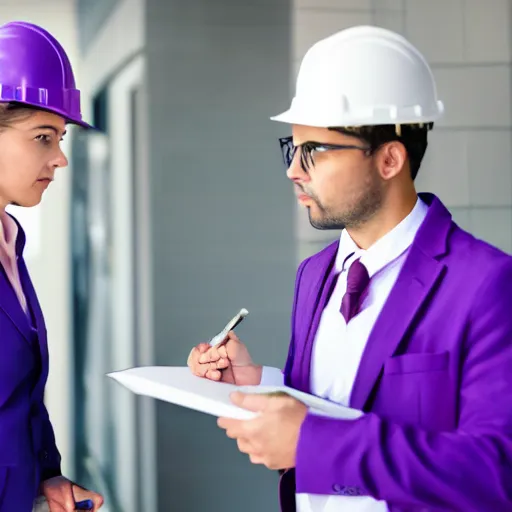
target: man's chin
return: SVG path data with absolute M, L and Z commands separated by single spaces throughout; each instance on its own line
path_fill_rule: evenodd
M 308 209 L 309 216 L 309 220 L 312 227 L 318 230 L 342 230 L 346 227 L 342 224 L 329 219 L 319 218 L 311 214 L 311 209 Z

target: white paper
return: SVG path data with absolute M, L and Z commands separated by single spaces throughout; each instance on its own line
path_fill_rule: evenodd
M 246 393 L 259 393 L 282 392 L 294 397 L 308 406 L 312 413 L 342 419 L 354 419 L 361 416 L 361 412 L 296 390 L 285 386 L 239 386 L 217 382 L 194 376 L 188 367 L 149 366 L 133 368 L 107 374 L 112 378 L 134 393 L 151 397 L 218 417 L 227 417 L 237 419 L 251 419 L 257 414 L 235 406 L 230 399 L 230 394 L 235 391 L 242 391 Z

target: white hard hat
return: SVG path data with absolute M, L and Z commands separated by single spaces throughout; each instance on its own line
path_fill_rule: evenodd
M 296 93 L 289 110 L 270 119 L 286 123 L 320 127 L 346 127 L 372 125 L 429 123 L 438 119 L 444 111 L 442 102 L 438 100 L 436 86 L 432 71 L 421 53 L 401 35 L 382 28 L 370 26 L 359 26 L 344 30 L 318 42 L 309 49 L 302 61 L 296 82 Z

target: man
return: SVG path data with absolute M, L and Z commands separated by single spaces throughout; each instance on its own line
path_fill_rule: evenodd
M 427 146 L 427 133 L 443 112 L 432 74 L 422 55 L 402 36 L 374 27 L 355 27 L 336 34 L 312 46 L 303 60 L 291 109 L 273 119 L 292 125 L 293 138 L 280 140 L 299 201 L 308 208 L 311 224 L 319 229 L 343 229 L 340 240 L 301 263 L 297 273 L 289 354 L 283 374 L 285 385 L 364 411 L 359 419 L 346 420 L 326 418 L 309 414 L 305 406 L 292 398 L 234 394 L 233 401 L 242 407 L 261 412 L 255 420 L 241 421 L 219 418 L 219 424 L 253 462 L 284 471 L 279 487 L 282 511 L 427 511 L 494 512 L 512 510 L 512 257 L 460 230 L 438 198 L 430 194 L 417 194 L 413 183 Z M 231 332 L 229 342 L 219 350 L 201 344 L 192 351 L 188 362 L 193 372 L 207 378 L 240 384 L 279 383 L 282 374 L 254 364 L 246 347 Z

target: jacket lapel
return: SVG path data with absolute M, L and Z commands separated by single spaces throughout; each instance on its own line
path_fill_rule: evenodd
M 369 338 L 361 361 L 361 365 L 356 377 L 350 401 L 352 407 L 362 410 L 367 402 L 374 385 L 378 379 L 385 360 L 392 356 L 422 305 L 441 275 L 444 265 L 426 256 L 418 248 L 412 247 L 408 257 L 397 282 L 391 292 L 385 305 L 380 314 Z
M 32 283 L 26 266 L 24 260 L 20 258 L 19 270 L 21 279 L 26 297 L 28 305 L 32 313 L 39 343 L 39 347 L 41 358 L 43 378 L 42 380 L 45 381 L 47 376 L 48 366 L 48 352 L 46 330 L 43 314 L 34 288 Z
M 297 383 L 299 389 L 305 392 L 310 392 L 311 355 L 315 337 L 323 310 L 329 299 L 336 280 L 335 263 L 339 242 L 330 245 L 309 262 L 310 268 L 305 267 L 303 281 L 299 286 L 305 290 L 303 297 L 300 301 L 300 305 L 297 309 L 298 321 L 303 323 L 300 330 L 305 333 L 302 351 L 297 351 L 300 355 L 300 363 L 298 367 L 300 374 Z
M 1 264 L 0 267 L 0 307 L 11 320 L 28 343 L 32 345 L 33 339 L 33 330 L 29 319 L 23 309 L 15 292 L 10 283 L 6 273 Z M 22 254 L 25 244 L 25 234 L 20 224 L 13 216 L 7 213 L 14 221 L 18 228 L 18 232 L 15 244 L 15 249 L 19 264 L 23 262 Z M 26 293 L 24 280 L 19 267 L 21 281 L 23 290 Z
M 446 252 L 448 235 L 451 227 L 451 216 L 438 199 L 430 195 L 420 195 L 425 202 L 430 203 L 429 212 L 414 241 L 398 278 L 373 328 L 367 343 L 354 384 L 350 401 L 351 407 L 363 410 L 379 378 L 385 361 L 392 356 L 427 298 L 442 277 L 445 265 L 439 261 L 439 256 Z
M 0 265 L 0 308 L 10 319 L 27 342 L 31 343 L 31 334 L 32 332 L 29 320 L 25 314 L 15 293 L 2 267 Z

